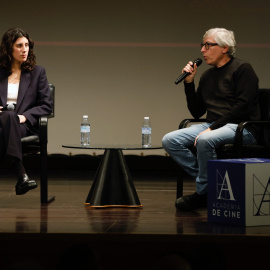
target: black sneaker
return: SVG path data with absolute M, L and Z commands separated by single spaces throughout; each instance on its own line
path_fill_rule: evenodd
M 195 192 L 194 194 L 184 196 L 177 199 L 175 203 L 175 207 L 180 210 L 185 211 L 190 211 L 207 206 L 207 194 L 205 194 L 201 195 Z

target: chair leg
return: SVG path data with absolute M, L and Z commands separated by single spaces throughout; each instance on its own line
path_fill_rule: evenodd
M 55 196 L 52 196 L 48 198 L 48 181 L 47 162 L 47 149 L 41 149 L 40 156 L 40 194 L 40 198 L 41 204 L 47 204 L 51 202 L 55 199 Z
M 179 165 L 177 168 L 177 186 L 176 199 L 177 199 L 183 196 L 183 182 L 184 174 L 183 170 Z

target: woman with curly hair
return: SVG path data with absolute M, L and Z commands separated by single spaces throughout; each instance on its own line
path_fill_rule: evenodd
M 30 190 L 36 188 L 37 184 L 35 180 L 30 180 L 25 171 L 22 161 L 22 153 L 21 138 L 29 135 L 38 134 L 38 125 L 39 117 L 43 115 L 47 115 L 51 113 L 51 101 L 50 92 L 45 70 L 43 67 L 36 65 L 36 59 L 33 49 L 34 43 L 26 32 L 19 28 L 11 28 L 3 35 L 0 50 L 0 162 L 7 156 L 11 159 L 11 163 L 17 174 L 18 181 L 15 187 L 16 193 L 18 195 L 24 194 Z

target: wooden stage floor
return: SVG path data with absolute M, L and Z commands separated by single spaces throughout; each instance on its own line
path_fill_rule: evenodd
M 96 209 L 83 205 L 92 184 L 94 173 L 77 171 L 50 171 L 49 193 L 56 196 L 56 200 L 46 206 L 40 204 L 39 187 L 22 196 L 16 196 L 14 190 L 15 180 L 13 174 L 9 171 L 5 171 L 1 174 L 0 189 L 0 255 L 1 269 L 105 269 L 202 269 L 263 269 L 268 263 L 270 247 L 270 226 L 242 227 L 208 223 L 206 209 L 186 213 L 177 211 L 174 205 L 176 197 L 176 176 L 167 172 L 132 172 L 136 189 L 140 200 L 143 205 L 143 209 L 117 208 Z M 184 188 L 185 195 L 194 192 L 195 185 L 192 181 L 186 180 Z M 38 174 L 35 170 L 28 174 L 38 179 Z

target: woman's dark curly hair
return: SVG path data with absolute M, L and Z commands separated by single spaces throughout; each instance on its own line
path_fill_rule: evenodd
M 29 43 L 29 49 L 28 56 L 26 61 L 22 63 L 21 68 L 23 70 L 31 71 L 34 68 L 36 64 L 36 58 L 33 50 L 34 46 L 34 42 L 30 39 L 29 35 L 23 30 L 19 28 L 11 28 L 4 34 L 2 38 L 2 42 L 0 48 L 0 66 L 6 69 L 9 75 L 12 73 L 12 63 L 13 59 L 12 55 L 13 51 L 13 46 L 17 39 L 21 37 L 26 37 Z

